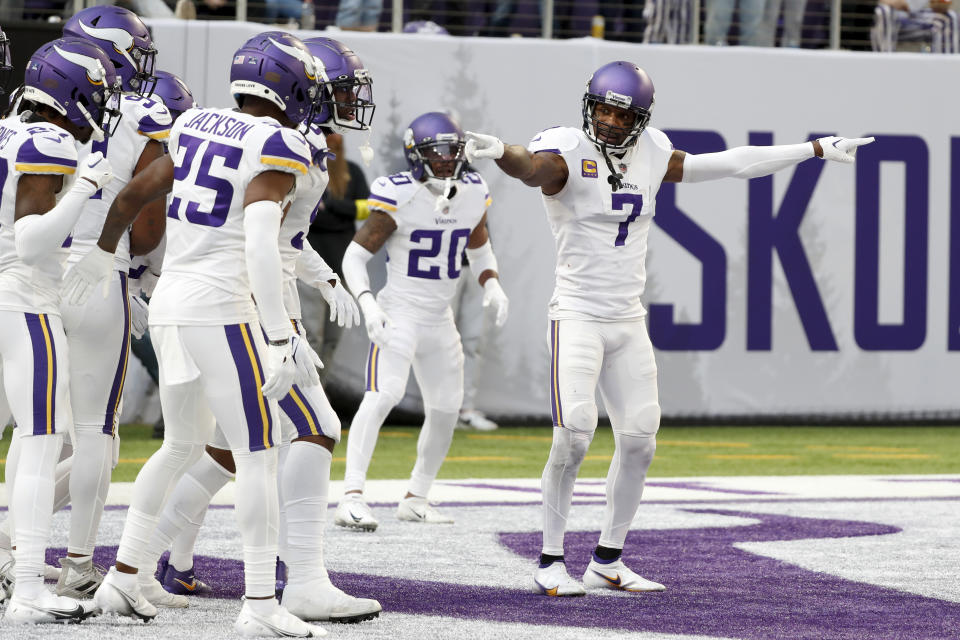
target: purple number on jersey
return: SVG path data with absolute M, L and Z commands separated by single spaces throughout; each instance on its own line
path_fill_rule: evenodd
M 410 178 L 405 175 L 400 173 L 388 176 L 388 179 L 395 185 L 404 185 L 409 184 L 412 182 Z
M 222 226 L 226 220 L 233 196 L 233 185 L 227 179 L 210 175 L 209 171 L 214 158 L 219 156 L 223 161 L 223 168 L 238 169 L 243 153 L 242 148 L 209 141 L 202 157 L 194 184 L 198 187 L 209 189 L 216 193 L 215 201 L 210 211 L 201 211 L 199 202 L 187 201 L 185 217 L 188 222 L 205 226 L 216 227 Z M 178 143 L 184 148 L 182 163 L 174 168 L 174 179 L 182 182 L 189 176 L 190 168 L 200 146 L 205 142 L 201 139 L 181 133 Z M 177 218 L 181 202 L 180 197 L 172 198 L 168 216 Z
M 408 276 L 429 279 L 440 279 L 440 271 L 439 267 L 435 265 L 431 266 L 427 269 L 420 269 L 419 264 L 420 258 L 431 258 L 439 255 L 441 248 L 443 230 L 414 230 L 410 236 L 411 241 L 418 244 L 424 239 L 429 240 L 430 244 L 429 247 L 422 249 L 413 249 L 409 252 L 408 271 Z
M 615 241 L 615 246 L 624 246 L 627 238 L 629 225 L 632 222 L 641 214 L 643 201 L 640 194 L 613 193 L 612 196 L 612 210 L 622 210 L 625 204 L 631 204 L 632 210 L 630 214 L 624 221 L 620 222 L 617 237 Z
M 7 160 L 0 158 L 0 205 L 2 205 L 2 196 L 8 174 L 8 167 Z
M 456 229 L 452 231 L 450 242 L 450 247 L 448 257 L 448 277 L 451 279 L 457 279 L 460 275 L 460 266 L 462 263 L 462 251 L 459 247 L 461 238 L 464 240 L 463 245 L 465 249 L 472 230 L 468 229 Z
M 461 178 L 462 183 L 482 184 L 482 180 L 479 175 L 479 174 L 471 172 L 465 172 Z
M 108 145 L 109 137 L 106 135 L 102 141 L 93 141 L 91 148 L 91 153 L 95 153 L 100 150 L 104 157 L 107 157 Z M 102 188 L 94 192 L 96 193 L 88 199 L 98 200 L 102 199 Z

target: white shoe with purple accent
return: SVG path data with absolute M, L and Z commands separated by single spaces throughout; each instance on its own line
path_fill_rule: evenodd
M 608 563 L 599 562 L 594 555 L 583 577 L 584 586 L 591 589 L 607 589 L 637 592 L 649 592 L 664 591 L 666 586 L 646 579 L 626 567 L 621 558 Z
M 553 597 L 569 597 L 585 595 L 584 587 L 568 575 L 564 562 L 557 561 L 545 566 L 539 566 L 535 574 L 534 581 L 537 591 L 545 595 Z

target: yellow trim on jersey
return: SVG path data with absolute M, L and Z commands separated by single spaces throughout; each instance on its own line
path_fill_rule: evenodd
M 39 314 L 38 316 L 43 333 L 46 351 L 47 361 L 47 387 L 45 396 L 46 400 L 46 434 L 53 434 L 53 417 L 52 413 L 53 401 L 55 392 L 53 378 L 56 364 L 53 354 L 51 337 L 46 314 Z
M 151 133 L 138 130 L 138 134 L 149 138 L 156 141 L 164 140 L 168 139 L 170 135 L 170 130 L 169 129 Z
M 489 208 L 492 204 L 492 198 L 488 197 L 485 202 L 485 207 Z
M 397 207 L 368 197 L 367 204 L 369 209 L 379 209 L 386 212 L 390 213 L 394 213 L 397 211 Z
M 260 159 L 261 163 L 267 165 L 279 166 L 293 169 L 306 175 L 308 168 L 304 163 L 291 159 L 269 156 L 261 156 Z
M 309 411 L 300 397 L 295 387 L 292 387 L 290 391 L 290 396 L 301 411 L 306 419 L 310 428 L 312 435 L 319 435 L 319 432 L 314 421 L 311 416 Z
M 37 164 L 19 163 L 15 165 L 15 170 L 24 173 L 52 173 L 70 175 L 74 174 L 76 170 L 75 167 L 53 164 Z
M 246 323 L 240 325 L 241 332 L 248 355 L 256 384 L 257 397 L 260 409 L 263 428 L 263 440 L 265 448 L 270 448 L 269 435 L 269 419 L 268 410 L 262 392 L 263 381 L 261 379 L 256 357 L 252 345 L 252 343 Z

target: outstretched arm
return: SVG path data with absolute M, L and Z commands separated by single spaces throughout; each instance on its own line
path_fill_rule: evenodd
M 857 147 L 873 142 L 874 138 L 856 138 L 850 139 L 830 136 L 802 144 L 767 146 L 742 146 L 720 152 L 694 155 L 679 151 L 673 151 L 663 182 L 699 182 L 729 177 L 747 179 L 764 176 L 800 163 L 814 156 L 845 163 L 853 163 Z
M 506 145 L 496 137 L 472 132 L 466 132 L 467 141 L 465 151 L 468 161 L 472 162 L 477 159 L 486 158 L 495 160 L 500 169 L 510 176 L 520 180 L 529 186 L 541 188 L 544 194 L 552 196 L 564 188 L 568 177 L 568 171 L 566 163 L 560 155 L 550 152 L 533 153 L 519 145 Z

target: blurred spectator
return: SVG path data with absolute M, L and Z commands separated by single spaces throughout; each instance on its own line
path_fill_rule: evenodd
M 317 210 L 317 214 L 310 227 L 308 241 L 334 271 L 342 277 L 342 258 L 356 231 L 355 220 L 367 217 L 366 199 L 369 195 L 368 184 L 360 166 L 346 159 L 342 135 L 330 133 L 327 137 L 328 146 L 337 158 L 327 160 L 330 181 Z M 322 379 L 333 360 L 333 356 L 343 329 L 329 319 L 329 311 L 319 291 L 306 286 L 300 286 L 302 320 L 307 331 L 308 341 L 328 368 L 319 371 Z
M 762 46 L 774 46 L 779 16 L 782 3 L 783 15 L 783 30 L 780 43 L 781 47 L 799 48 L 807 0 L 766 0 L 766 3 L 762 33 L 765 40 Z
M 380 16 L 383 6 L 383 0 L 341 0 L 336 19 L 336 25 L 345 30 L 368 31 L 377 31 Z
M 302 13 L 302 4 L 301 0 L 264 0 L 264 18 L 269 22 L 278 23 L 276 22 L 285 23 L 291 21 L 299 21 Z
M 732 19 L 735 4 L 739 5 L 739 44 L 747 46 L 764 46 L 768 41 L 763 28 L 765 4 L 765 0 L 710 0 L 706 0 L 706 21 L 704 35 L 704 43 L 710 45 L 726 45 Z
M 692 17 L 693 9 L 691 0 L 646 0 L 643 12 L 643 16 L 646 22 L 646 26 L 643 32 L 643 43 L 687 44 L 693 41 Z
M 934 53 L 960 53 L 958 14 L 950 9 L 951 0 L 881 0 L 875 9 L 875 21 L 871 33 L 871 42 L 874 51 L 890 52 L 896 51 L 898 42 L 920 42 L 929 46 L 929 50 Z
M 406 33 L 411 33 L 435 35 L 450 35 L 448 31 L 445 28 L 430 20 L 419 20 L 421 21 L 409 22 L 404 25 L 403 32 Z

